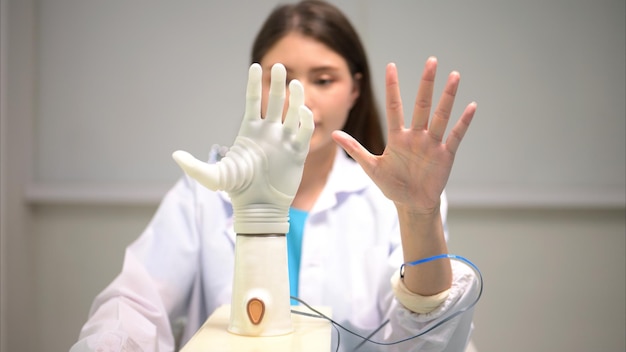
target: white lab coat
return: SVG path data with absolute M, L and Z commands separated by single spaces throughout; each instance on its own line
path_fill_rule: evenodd
M 231 203 L 226 193 L 209 191 L 188 177 L 183 177 L 167 194 L 154 217 L 142 235 L 127 248 L 122 272 L 94 301 L 89 317 L 72 352 L 96 350 L 105 346 L 107 351 L 136 351 L 175 351 L 177 341 L 184 345 L 218 306 L 230 303 L 233 272 L 235 236 Z M 477 295 L 477 281 L 474 272 L 461 263 L 453 262 L 454 281 L 448 299 L 432 313 L 418 314 L 408 311 L 394 299 L 389 279 L 402 263 L 399 229 L 396 210 L 358 165 L 339 151 L 326 186 L 310 213 L 305 225 L 299 286 L 300 298 L 312 305 L 331 306 L 334 320 L 366 336 L 388 318 L 392 320 L 374 339 L 380 342 L 385 336 L 392 340 L 397 340 L 419 333 L 458 310 L 470 305 Z M 385 351 L 455 352 L 463 351 L 471 332 L 473 311 L 470 310 L 419 338 L 394 346 L 379 349 Z M 360 343 L 359 339 L 342 332 L 341 345 L 343 352 Z M 442 215 L 445 223 L 447 204 L 442 196 Z M 378 350 L 378 346 L 367 344 L 360 351 Z

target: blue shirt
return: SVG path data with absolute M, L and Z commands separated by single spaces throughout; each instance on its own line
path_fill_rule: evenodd
M 289 231 L 287 234 L 288 266 L 290 289 L 290 296 L 298 297 L 299 276 L 302 248 L 303 232 L 306 219 L 308 216 L 308 212 L 290 207 L 289 212 Z M 292 299 L 291 302 L 292 305 L 298 305 L 298 302 Z

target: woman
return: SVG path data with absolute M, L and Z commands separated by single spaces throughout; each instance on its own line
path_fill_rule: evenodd
M 291 293 L 310 304 L 332 307 L 334 320 L 365 336 L 389 318 L 383 334 L 387 342 L 417 335 L 471 304 L 476 294 L 476 281 L 472 271 L 457 263 L 444 259 L 406 268 L 401 279 L 398 273 L 400 264 L 448 252 L 444 230 L 446 204 L 442 194 L 452 166 L 455 153 L 476 109 L 474 102 L 468 105 L 446 141 L 442 141 L 459 80 L 458 72 L 451 73 L 439 103 L 430 119 L 434 80 L 437 62 L 433 57 L 426 62 L 410 127 L 405 129 L 396 70 L 393 64 L 388 65 L 386 75 L 387 146 L 384 141 L 370 82 L 370 76 L 366 56 L 357 34 L 342 13 L 332 5 L 318 1 L 305 1 L 277 7 L 262 26 L 253 45 L 252 62 L 258 62 L 263 70 L 262 112 L 267 111 L 269 74 L 273 65 L 280 62 L 286 67 L 288 79 L 296 79 L 305 87 L 306 105 L 313 113 L 315 126 L 304 165 L 301 182 L 292 203 L 289 235 Z M 150 224 L 140 238 L 128 247 L 122 272 L 96 299 L 74 350 L 94 350 L 99 346 L 113 345 L 163 351 L 174 350 L 177 339 L 184 344 L 218 306 L 230 303 L 234 255 L 233 209 L 230 198 L 222 192 L 212 192 L 185 176 L 166 196 Z M 469 338 L 472 315 L 470 310 L 414 340 L 384 349 L 407 351 L 463 351 Z M 343 334 L 341 349 L 348 350 L 362 341 Z M 375 345 L 366 343 L 365 350 L 377 349 Z

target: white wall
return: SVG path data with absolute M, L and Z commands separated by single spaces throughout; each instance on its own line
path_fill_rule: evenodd
M 0 150 L 0 287 L 0 348 L 4 351 L 37 351 L 37 339 L 33 339 L 31 332 L 37 320 L 36 293 L 37 280 L 36 276 L 34 248 L 36 237 L 32 230 L 30 210 L 24 199 L 24 194 L 33 159 L 32 149 L 35 93 L 34 76 L 34 49 L 35 23 L 33 2 L 4 0 L 1 4 L 1 21 L 0 90 Z
M 626 303 L 625 209 L 506 209 L 452 208 L 450 213 L 451 251 L 469 257 L 480 267 L 485 279 L 485 292 L 475 312 L 475 341 L 480 352 L 517 352 L 540 351 L 560 352 L 577 351 L 624 351 L 626 347 Z
M 624 1 L 532 1 L 509 3 L 485 0 L 472 2 L 343 0 L 337 2 L 352 18 L 367 46 L 381 97 L 384 63 L 395 60 L 399 66 L 405 106 L 410 106 L 422 65 L 428 55 L 440 57 L 439 88 L 447 72 L 457 68 L 463 76 L 456 110 L 472 100 L 479 102 L 478 115 L 462 146 L 450 183 L 452 251 L 472 258 L 482 269 L 486 278 L 485 296 L 477 308 L 475 338 L 480 351 L 620 351 L 625 349 L 625 174 L 625 16 Z M 0 348 L 4 351 L 66 350 L 76 338 L 94 295 L 119 271 L 124 248 L 145 226 L 164 192 L 180 174 L 169 154 L 180 147 L 202 157 L 211 143 L 229 144 L 236 132 L 241 112 L 250 41 L 274 0 L 247 2 L 150 1 L 2 0 L 1 182 L 2 296 Z

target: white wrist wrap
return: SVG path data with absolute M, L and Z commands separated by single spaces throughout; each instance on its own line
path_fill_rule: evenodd
M 430 296 L 424 296 L 411 292 L 406 286 L 400 276 L 400 271 L 398 270 L 391 276 L 391 285 L 396 299 L 406 308 L 416 313 L 425 314 L 431 312 L 441 305 L 447 298 L 450 290 L 449 289 L 437 294 Z

